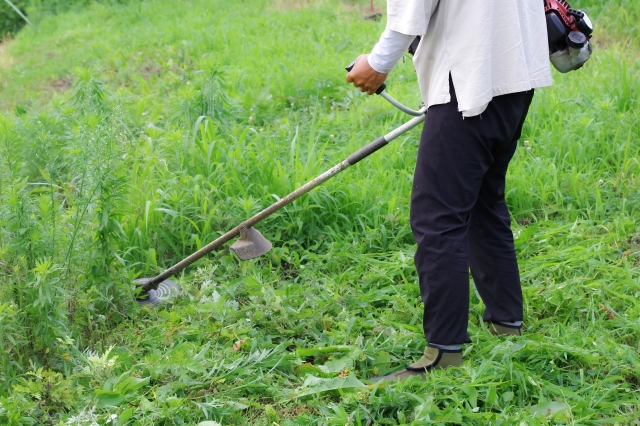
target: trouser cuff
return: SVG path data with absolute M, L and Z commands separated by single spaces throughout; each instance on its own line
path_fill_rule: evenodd
M 430 343 L 426 346 L 438 349 L 444 352 L 461 352 L 461 345 L 442 345 L 431 343 Z

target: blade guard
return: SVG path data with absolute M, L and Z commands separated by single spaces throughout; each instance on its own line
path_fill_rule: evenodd
M 268 240 L 258 231 L 252 227 L 247 228 L 242 228 L 240 231 L 240 238 L 230 247 L 241 260 L 247 260 L 259 257 L 267 253 L 272 247 L 272 243 Z

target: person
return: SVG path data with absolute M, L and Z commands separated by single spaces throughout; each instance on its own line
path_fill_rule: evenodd
M 410 223 L 417 246 L 415 261 L 424 308 L 423 327 L 427 345 L 421 359 L 392 374 L 370 380 L 398 380 L 427 373 L 436 368 L 462 365 L 462 345 L 471 341 L 467 332 L 469 301 L 469 268 L 485 307 L 483 318 L 492 334 L 521 335 L 523 315 L 523 300 L 509 212 L 505 200 L 505 178 L 509 162 L 514 154 L 535 88 L 552 85 L 543 0 L 387 0 L 387 26 L 370 55 L 360 55 L 346 79 L 364 92 L 374 94 L 417 35 L 422 36 L 413 60 L 423 101 L 428 109 L 421 137 L 411 194 Z

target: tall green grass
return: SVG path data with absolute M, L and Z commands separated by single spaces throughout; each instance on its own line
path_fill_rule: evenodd
M 634 424 L 638 418 L 640 316 L 639 141 L 637 33 L 632 19 L 640 10 L 633 1 L 580 2 L 595 19 L 599 44 L 592 60 L 580 72 L 555 76 L 555 87 L 538 90 L 508 180 L 507 200 L 512 211 L 526 302 L 525 336 L 519 340 L 490 337 L 481 321 L 482 305 L 473 288 L 469 330 L 474 343 L 465 347 L 465 366 L 405 383 L 366 388 L 361 381 L 401 366 L 422 352 L 421 306 L 412 259 L 414 247 L 408 220 L 409 194 L 419 135 L 416 130 L 268 219 L 258 227 L 275 245 L 269 256 L 242 264 L 224 248 L 177 276 L 184 294 L 173 306 L 154 310 L 138 309 L 133 302 L 132 279 L 155 275 L 339 161 L 359 147 L 408 119 L 378 98 L 364 96 L 344 83 L 343 65 L 372 46 L 385 24 L 362 19 L 369 2 L 171 1 L 157 0 L 124 4 L 95 4 L 85 10 L 44 18 L 21 32 L 2 54 L 12 57 L 0 71 L 0 369 L 0 424 L 106 424 L 113 414 L 121 425 L 195 424 L 214 420 L 224 424 Z M 400 65 L 389 79 L 389 91 L 411 106 L 420 102 L 411 63 Z
M 123 0 L 3 0 L 0 4 L 0 40 L 13 37 L 27 24 L 33 25 L 32 21 L 39 21 L 52 14 L 81 10 L 96 1 L 107 3 L 123 3 Z M 19 13 L 15 10 L 18 9 Z

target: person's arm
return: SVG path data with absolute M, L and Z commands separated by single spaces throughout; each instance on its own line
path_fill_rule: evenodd
M 394 31 L 387 28 L 381 36 L 379 41 L 374 47 L 367 59 L 370 66 L 377 72 L 387 74 L 392 70 L 416 37 L 415 35 L 409 35 Z
M 379 87 L 383 84 L 388 74 L 395 66 L 416 36 L 407 35 L 388 29 L 383 32 L 379 41 L 375 46 L 370 55 L 362 55 L 357 58 L 353 69 L 347 76 L 347 82 L 353 83 L 355 87 L 359 87 L 362 92 L 366 92 L 370 95 L 376 92 Z
M 388 74 L 397 63 L 416 36 L 425 34 L 430 18 L 440 0 L 387 0 L 387 27 L 370 55 L 359 55 L 353 68 L 348 74 L 346 80 L 370 95 L 374 93 L 384 82 Z

